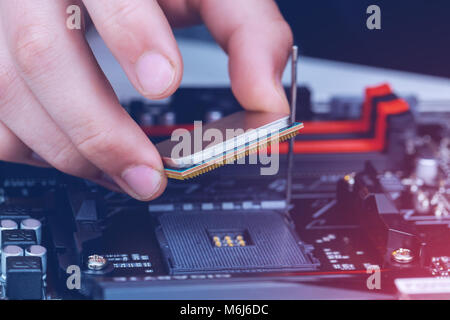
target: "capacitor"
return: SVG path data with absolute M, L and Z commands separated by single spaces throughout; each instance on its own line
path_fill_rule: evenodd
M 25 252 L 25 256 L 35 256 L 40 258 L 41 260 L 43 276 L 44 278 L 46 274 L 47 264 L 47 249 L 44 247 L 40 245 L 32 245 L 26 249 Z
M 416 166 L 416 177 L 422 180 L 425 184 L 429 185 L 433 185 L 436 183 L 438 176 L 439 165 L 437 160 L 433 158 L 428 158 L 422 157 L 417 159 Z
M 2 245 L 2 238 L 1 234 L 3 230 L 13 230 L 18 229 L 18 224 L 14 221 L 9 219 L 5 219 L 0 221 L 0 248 Z
M 25 219 L 21 221 L 20 226 L 21 229 L 28 230 L 33 230 L 35 231 L 37 244 L 41 244 L 42 236 L 42 225 L 40 221 L 36 219 L 28 218 L 30 219 Z
M 94 254 L 96 255 L 91 255 L 88 257 L 87 266 L 90 270 L 93 270 L 97 271 L 101 270 L 105 268 L 108 262 L 106 258 L 100 255 L 98 255 Z
M 6 278 L 6 260 L 8 257 L 19 256 L 23 256 L 23 250 L 21 247 L 13 245 L 9 245 L 4 247 L 1 254 L 1 265 L 2 279 L 5 280 Z
M 404 248 L 400 248 L 398 249 L 393 251 L 391 254 L 393 260 L 399 263 L 405 264 L 410 263 L 414 260 L 414 256 L 412 251 L 410 249 Z

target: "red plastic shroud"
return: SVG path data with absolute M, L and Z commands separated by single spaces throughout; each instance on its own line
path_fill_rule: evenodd
M 409 106 L 407 102 L 402 99 L 398 98 L 388 101 L 382 102 L 378 102 L 376 106 L 377 110 L 377 114 L 374 125 L 374 134 L 372 138 L 350 139 L 336 139 L 305 141 L 296 141 L 294 144 L 294 153 L 352 153 L 379 152 L 384 150 L 386 140 L 387 122 L 388 115 L 400 114 L 409 110 Z M 365 88 L 365 98 L 361 118 L 357 120 L 329 121 L 318 121 L 304 122 L 304 127 L 301 131 L 301 134 L 317 135 L 326 134 L 366 133 L 370 131 L 372 120 L 373 99 L 394 94 L 388 84 L 383 84 L 378 86 Z M 169 136 L 173 130 L 180 128 L 184 128 L 188 130 L 193 130 L 193 125 L 178 125 L 174 126 L 162 126 L 142 127 L 145 133 L 151 136 Z M 288 143 L 281 143 L 279 146 L 279 153 L 284 154 L 288 152 Z

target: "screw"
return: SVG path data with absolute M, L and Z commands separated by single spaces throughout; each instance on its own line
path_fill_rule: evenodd
M 349 184 L 347 185 L 353 186 L 355 183 L 355 173 L 351 173 L 349 174 L 348 174 L 344 176 L 344 180 Z
M 105 267 L 107 263 L 107 259 L 100 255 L 96 255 L 96 254 L 88 257 L 88 261 L 87 266 L 90 270 L 101 270 Z
M 400 248 L 398 249 L 393 251 L 391 255 L 393 260 L 399 263 L 407 264 L 413 261 L 414 257 L 411 250 L 409 249 L 404 248 Z

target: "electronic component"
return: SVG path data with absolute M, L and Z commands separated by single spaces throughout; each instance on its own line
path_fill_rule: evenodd
M 159 120 L 160 125 L 168 126 L 172 126 L 176 124 L 176 116 L 175 112 L 169 110 L 160 115 Z
M 192 178 L 226 164 L 231 163 L 240 158 L 257 151 L 272 144 L 294 137 L 303 126 L 300 122 L 289 126 L 289 116 L 282 114 L 259 112 L 242 111 L 231 115 L 213 123 L 208 124 L 203 127 L 199 138 L 195 131 L 188 134 L 186 145 L 189 149 L 186 154 L 176 155 L 174 152 L 176 145 L 182 142 L 167 140 L 156 145 L 166 166 L 165 171 L 168 177 L 181 180 L 185 179 Z M 207 141 L 203 141 L 203 133 L 209 130 L 213 130 L 226 140 L 221 142 L 217 138 L 213 142 Z M 195 140 L 200 138 L 201 142 L 198 150 L 194 150 L 199 142 Z M 186 151 L 181 148 L 180 151 Z
M 265 112 L 240 111 L 223 118 L 220 112 L 212 116 L 212 113 L 206 113 L 208 123 L 216 116 L 217 120 L 204 126 L 205 134 L 202 127 L 196 128 L 186 136 L 175 137 L 160 143 L 156 146 L 166 166 L 165 171 L 168 177 L 182 180 L 192 178 L 226 164 L 232 163 L 238 159 L 272 145 L 294 137 L 304 124 L 295 122 L 296 118 L 298 46 L 293 46 L 292 51 L 291 107 L 290 115 Z M 179 150 L 175 151 L 177 144 L 186 143 Z M 186 139 L 189 141 L 176 142 L 177 138 Z M 293 154 L 293 143 L 290 147 L 290 153 Z M 184 154 L 175 154 L 181 150 Z
M 445 277 L 447 278 L 449 277 L 450 267 L 450 258 L 447 256 L 443 256 L 439 257 L 432 257 L 431 262 L 431 272 L 433 276 L 441 277 Z
M 243 247 L 250 245 L 253 245 L 253 241 L 251 241 L 248 230 L 228 230 L 230 231 L 222 230 L 208 230 L 213 245 L 218 248 L 223 247 L 232 247 L 236 246 Z
M 42 225 L 40 221 L 36 219 L 28 218 L 30 219 L 25 219 L 21 221 L 20 226 L 21 229 L 24 230 L 32 230 L 35 232 L 37 244 L 41 244 L 42 236 Z
M 44 247 L 40 245 L 32 245 L 26 249 L 25 252 L 25 256 L 31 256 L 40 258 L 42 267 L 43 277 L 45 277 L 47 269 L 47 249 Z
M 299 242 L 284 221 L 282 215 L 276 212 L 237 212 L 185 213 L 181 214 L 173 213 L 162 214 L 158 219 L 162 227 L 158 232 L 158 238 L 169 268 L 173 274 L 186 273 L 219 272 L 243 272 L 293 270 L 316 270 L 317 263 Z
M 398 298 L 404 300 L 448 300 L 450 296 L 450 279 L 441 279 L 428 277 L 426 278 L 401 278 L 395 279 L 394 283 L 398 291 Z
M 23 252 L 24 252 L 22 248 L 16 245 L 10 245 L 3 247 L 1 255 L 1 266 L 2 280 L 6 279 L 7 275 L 7 261 L 10 257 L 23 256 Z
M 18 229 L 18 224 L 14 221 L 9 219 L 5 219 L 0 221 L 0 246 L 2 243 L 2 232 L 5 230 L 13 230 Z
M 25 256 L 11 256 L 6 261 L 6 294 L 10 299 L 33 300 L 41 299 L 43 291 L 42 290 L 42 271 L 41 260 L 39 257 Z
M 15 221 L 23 219 L 30 218 L 30 214 L 29 210 L 23 208 L 19 208 L 12 206 L 0 206 L 0 219 L 14 220 Z
M 433 185 L 436 184 L 437 179 L 439 171 L 439 165 L 436 159 L 435 159 L 431 157 L 425 158 L 426 157 L 422 157 L 417 159 L 416 172 L 416 177 L 422 180 L 425 184 L 429 185 Z
M 3 246 L 14 245 L 21 246 L 19 247 L 25 248 L 31 245 L 33 245 L 37 244 L 36 235 L 35 231 L 33 230 L 28 230 L 17 229 L 13 230 L 6 230 L 2 231 L 2 244 Z

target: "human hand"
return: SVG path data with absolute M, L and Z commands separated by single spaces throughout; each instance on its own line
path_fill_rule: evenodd
M 121 189 L 138 200 L 152 200 L 162 193 L 167 183 L 161 159 L 155 147 L 139 127 L 122 108 L 110 85 L 98 65 L 81 31 L 66 28 L 66 9 L 76 0 L 0 0 L 0 160 L 43 166 L 52 166 L 66 173 L 88 179 L 113 189 Z M 169 96 L 177 89 L 182 78 L 183 64 L 171 27 L 179 27 L 204 22 L 220 45 L 229 54 L 229 71 L 233 93 L 245 109 L 288 113 L 289 106 L 280 80 L 292 45 L 292 33 L 273 0 L 83 0 L 79 5 L 84 5 L 100 34 L 126 73 L 130 81 L 142 95 L 150 99 L 161 99 Z

